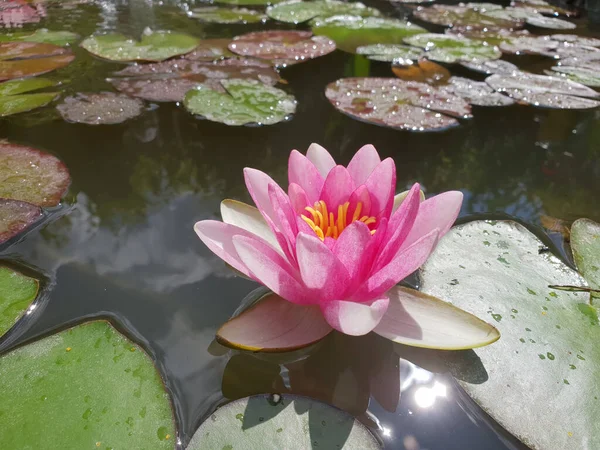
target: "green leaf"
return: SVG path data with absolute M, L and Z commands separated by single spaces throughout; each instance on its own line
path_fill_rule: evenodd
M 0 42 L 11 41 L 15 41 L 34 42 L 54 44 L 54 45 L 63 46 L 74 43 L 80 37 L 76 33 L 65 31 L 53 31 L 42 28 L 43 29 L 38 29 L 33 32 L 29 31 L 22 31 L 0 34 Z
M 255 6 L 270 5 L 279 3 L 283 0 L 214 0 L 218 3 L 242 6 Z
M 219 449 L 230 450 L 234 449 L 255 450 L 307 449 L 314 448 L 353 450 L 379 450 L 381 446 L 367 428 L 347 413 L 319 401 L 300 396 L 272 394 L 274 395 L 259 395 L 237 400 L 219 408 L 198 428 L 186 450 L 214 450 Z
M 0 116 L 6 116 L 28 111 L 44 106 L 54 100 L 60 94 L 57 92 L 49 92 L 33 94 L 22 94 L 27 92 L 55 85 L 54 81 L 42 78 L 31 78 L 20 80 L 12 80 L 0 84 Z
M 503 427 L 534 450 L 554 450 L 600 448 L 600 387 L 597 382 L 600 365 L 600 328 L 598 324 L 598 311 L 588 303 L 589 294 L 554 290 L 549 285 L 572 285 L 585 286 L 585 281 L 554 255 L 540 251 L 545 245 L 521 225 L 508 221 L 474 221 L 453 228 L 442 240 L 421 270 L 422 291 L 443 299 L 479 317 L 491 319 L 502 335 L 498 342 L 482 349 L 447 356 L 450 370 L 468 394 Z
M 424 52 L 420 49 L 413 47 L 404 45 L 392 44 L 377 44 L 373 45 L 370 45 L 358 47 L 355 52 L 358 54 L 363 55 L 372 60 L 381 61 L 408 60 L 418 60 L 424 56 Z
M 596 289 L 600 289 L 600 224 L 588 219 L 579 219 L 574 222 L 571 228 L 571 246 L 576 265 L 578 269 L 592 288 Z
M 160 375 L 143 349 L 119 333 L 107 321 L 91 321 L 68 329 L 19 348 L 0 358 L 0 376 L 4 386 L 0 393 L 0 409 L 4 424 L 3 431 L 0 435 L 0 448 L 13 449 L 34 448 L 52 450 L 79 448 L 174 449 L 176 441 L 173 412 Z
M 49 72 L 63 67 L 69 64 L 73 61 L 74 57 L 69 50 L 63 48 L 52 44 L 25 42 L 0 42 L 0 81 L 29 77 Z
M 488 9 L 488 4 L 469 3 L 471 4 L 447 5 L 437 4 L 427 8 L 420 8 L 412 14 L 417 18 L 426 22 L 470 31 L 475 30 L 496 31 L 500 29 L 514 29 L 523 28 L 523 21 L 518 19 L 493 17 L 488 15 L 489 9 L 496 10 L 501 7 L 495 4 Z M 483 5 L 481 8 L 476 5 Z
M 39 285 L 38 280 L 31 278 L 4 265 L 0 265 L 0 338 L 15 325 L 15 323 L 23 316 L 33 303 L 37 296 Z M 3 377 L 3 390 L 6 389 L 5 381 Z M 0 436 L 0 443 L 2 439 Z
M 463 37 L 459 35 L 427 33 L 409 37 L 404 40 L 409 44 L 426 50 L 425 57 L 431 60 L 446 63 L 453 63 L 464 62 L 475 63 L 499 59 L 502 55 L 501 51 L 492 46 L 485 45 L 483 42 Z
M 193 18 L 208 22 L 224 24 L 235 24 L 239 23 L 243 24 L 252 23 L 264 22 L 267 20 L 267 16 L 257 11 L 244 8 L 232 8 L 208 6 L 209 7 L 201 7 L 192 9 L 189 15 Z
M 567 78 L 577 83 L 596 88 L 600 87 L 600 75 L 597 69 L 585 67 L 567 66 L 560 65 L 558 66 L 553 66 L 551 71 L 545 71 L 546 75 L 555 76 L 558 74 Z
M 80 45 L 89 52 L 101 58 L 113 61 L 125 62 L 132 61 L 160 61 L 190 52 L 199 44 L 200 40 L 187 34 L 168 31 L 146 31 L 139 42 L 117 33 L 92 36 L 85 39 Z
M 237 80 L 233 79 L 220 82 L 228 93 L 221 93 L 200 85 L 186 94 L 184 105 L 191 113 L 199 115 L 209 120 L 235 126 L 253 123 L 269 125 L 282 121 L 295 112 L 296 104 L 294 97 L 277 88 L 265 85 L 255 80 Z
M 338 15 L 345 15 L 365 17 L 376 16 L 382 15 L 378 10 L 366 6 L 362 3 L 358 2 L 349 3 L 335 0 L 321 1 L 306 1 L 293 0 L 284 3 L 280 3 L 267 9 L 267 15 L 273 19 L 279 21 L 296 24 L 317 18 L 325 18 Z

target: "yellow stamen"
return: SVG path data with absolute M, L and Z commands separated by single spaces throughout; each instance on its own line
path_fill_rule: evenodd
M 337 239 L 344 229 L 352 223 L 359 220 L 368 226 L 376 224 L 377 220 L 372 216 L 361 215 L 363 206 L 362 202 L 358 202 L 350 218 L 348 214 L 350 203 L 349 201 L 337 206 L 333 211 L 329 211 L 325 202 L 321 199 L 312 206 L 308 206 L 304 209 L 308 212 L 306 215 L 302 214 L 301 217 L 322 241 L 329 237 Z M 371 234 L 374 234 L 376 230 L 370 230 Z
M 362 210 L 362 202 L 358 202 L 355 210 L 353 216 L 352 220 L 353 222 L 358 220 L 360 216 L 360 214 Z

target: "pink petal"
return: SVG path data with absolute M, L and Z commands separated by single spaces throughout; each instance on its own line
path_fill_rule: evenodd
M 323 147 L 316 143 L 312 143 L 307 150 L 306 157 L 312 162 L 319 172 L 324 179 L 326 178 L 330 170 L 336 165 L 335 161 L 328 151 Z
M 299 275 L 287 261 L 271 248 L 259 240 L 248 237 L 240 236 L 234 236 L 233 240 L 233 244 L 240 258 L 253 274 L 256 279 L 280 296 L 289 301 L 302 304 L 315 303 L 307 296 L 308 292 L 299 280 Z
M 394 213 L 400 206 L 407 196 L 410 190 L 406 190 L 394 196 L 394 201 L 392 213 Z M 425 195 L 423 191 L 421 189 L 420 194 L 420 200 L 421 202 L 425 201 Z
M 409 247 L 398 252 L 388 264 L 372 275 L 361 288 L 360 292 L 357 293 L 352 297 L 358 300 L 373 298 L 377 298 L 403 279 L 419 268 L 426 260 L 433 250 L 437 242 L 439 230 L 435 229 L 415 242 Z
M 310 345 L 320 340 L 333 330 L 325 320 L 319 307 L 294 304 L 276 295 L 271 293 L 261 299 L 255 304 L 236 317 L 225 323 L 217 332 L 217 339 L 226 345 L 244 350 L 270 352 L 289 351 Z
M 379 156 L 374 146 L 369 144 L 360 148 L 347 166 L 349 172 L 354 182 L 355 186 L 359 186 L 364 184 L 375 168 L 381 161 Z
M 294 149 L 290 155 L 288 163 L 288 178 L 290 184 L 295 183 L 302 187 L 308 197 L 309 203 L 313 204 L 319 200 L 319 196 L 324 183 L 324 179 L 312 162 L 303 155 Z
M 369 216 L 371 208 L 371 203 L 369 191 L 365 185 L 360 185 L 350 196 L 349 201 L 348 216 L 353 217 L 357 206 L 359 202 L 362 203 L 359 219 L 364 216 Z
M 224 222 L 241 228 L 264 239 L 270 245 L 277 250 L 282 251 L 278 243 L 273 232 L 258 209 L 250 205 L 235 200 L 227 199 L 221 202 L 221 215 Z
M 314 205 L 309 202 L 307 195 L 300 185 L 293 183 L 289 185 L 288 191 L 288 195 L 291 203 L 294 210 L 297 214 L 305 214 L 306 212 L 305 207 Z
M 439 229 L 439 238 L 446 234 L 456 220 L 461 208 L 463 198 L 463 194 L 459 191 L 448 191 L 428 199 L 420 204 L 419 211 L 411 231 L 402 245 L 402 249 L 410 246 L 422 236 L 429 233 L 435 229 Z
M 386 297 L 382 297 L 370 303 L 358 303 L 350 301 L 336 300 L 321 304 L 322 311 L 327 322 L 335 329 L 345 334 L 358 336 L 366 334 L 373 330 L 379 323 L 385 314 L 390 300 Z
M 272 178 L 263 172 L 252 168 L 244 168 L 244 175 L 247 188 L 257 207 L 263 215 L 270 218 L 275 223 L 277 223 L 277 217 L 269 198 L 268 189 L 269 184 L 274 184 L 279 191 L 284 192 Z
M 372 245 L 374 238 L 371 234 L 368 226 L 361 222 L 357 221 L 347 227 L 341 234 L 335 243 L 333 250 L 334 255 L 339 259 L 346 269 L 350 277 L 350 282 L 348 288 L 348 292 L 353 292 L 368 274 L 371 267 L 373 251 L 374 250 Z
M 396 173 L 394 161 L 390 158 L 387 158 L 376 167 L 366 181 L 365 184 L 370 193 L 371 203 L 371 208 L 370 215 L 375 216 L 389 217 L 393 206 L 393 198 L 395 190 L 396 180 Z
M 354 189 L 353 183 L 349 173 L 345 167 L 338 165 L 331 170 L 328 175 L 323 186 L 322 192 L 320 194 L 320 199 L 324 200 L 328 208 L 337 216 L 336 209 L 348 200 Z
M 282 237 L 285 242 L 279 242 L 290 262 L 295 262 L 295 254 L 294 250 L 295 244 L 295 239 L 298 232 L 296 221 L 296 215 L 293 210 L 287 195 L 280 190 L 278 190 L 274 184 L 270 184 L 268 190 L 270 199 L 278 219 L 277 225 L 277 229 L 275 233 L 279 241 Z
M 344 266 L 341 262 L 326 245 L 316 236 L 303 233 L 299 233 L 296 239 L 296 252 L 298 264 L 304 285 L 308 288 L 316 291 L 317 300 L 319 303 L 341 296 L 347 289 L 349 280 L 349 276 Z

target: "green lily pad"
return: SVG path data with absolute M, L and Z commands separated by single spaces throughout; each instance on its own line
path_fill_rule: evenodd
M 446 300 L 479 317 L 488 317 L 501 333 L 501 339 L 492 345 L 474 351 L 447 355 L 450 371 L 469 395 L 502 426 L 533 450 L 555 450 L 600 448 L 600 387 L 596 381 L 600 362 L 598 313 L 589 303 L 589 294 L 553 290 L 548 285 L 585 285 L 585 280 L 553 255 L 539 250 L 545 246 L 522 225 L 505 221 L 476 221 L 455 227 L 444 237 L 421 270 L 422 291 Z
M 80 38 L 78 34 L 68 31 L 52 31 L 44 28 L 33 31 L 20 31 L 0 34 L 0 42 L 13 41 L 35 42 L 52 44 L 60 46 L 64 46 L 73 43 Z
M 313 19 L 320 19 L 340 15 L 347 15 L 365 17 L 374 17 L 382 15 L 378 10 L 366 6 L 362 3 L 358 2 L 344 2 L 335 0 L 321 1 L 307 1 L 293 0 L 284 3 L 280 3 L 274 6 L 267 8 L 267 15 L 271 18 L 278 21 L 297 24 Z
M 41 208 L 26 202 L 0 198 L 0 245 L 17 236 L 39 220 L 42 216 Z M 0 335 L 2 334 L 0 329 Z M 1 320 L 2 315 L 0 315 Z
M 515 71 L 519 70 L 517 66 L 507 61 L 503 60 L 492 60 L 494 61 L 472 62 L 465 62 L 461 63 L 461 65 L 471 70 L 481 73 L 489 75 L 497 73 L 498 74 L 510 74 Z
M 227 4 L 241 6 L 259 6 L 276 4 L 281 2 L 283 0 L 216 0 L 216 3 Z
M 523 36 L 516 36 L 514 37 L 506 36 L 506 39 L 499 43 L 499 48 L 503 53 L 519 55 L 526 54 L 545 54 L 554 50 L 560 45 L 559 42 L 553 40 L 548 36 L 535 36 L 525 35 Z
M 31 307 L 37 296 L 39 288 L 39 284 L 38 280 L 27 276 L 5 265 L 0 264 L 0 338 L 6 334 L 26 313 Z M 2 208 L 0 205 L 0 216 L 2 213 Z M 3 378 L 3 383 L 7 382 Z M 0 219 L 0 228 L 2 223 Z M 3 440 L 0 436 L 0 442 Z
M 70 175 L 65 165 L 54 156 L 29 147 L 13 144 L 6 141 L 0 141 L 0 198 L 17 200 L 43 207 L 52 207 L 57 205 L 70 184 Z
M 568 10 L 552 4 L 542 0 L 532 0 L 530 1 L 512 1 L 510 6 L 517 8 L 523 8 L 528 10 L 532 10 L 536 12 L 541 14 L 553 16 L 576 17 L 579 15 L 577 11 L 573 10 Z
M 67 65 L 73 61 L 74 57 L 69 50 L 63 48 L 52 44 L 29 42 L 0 42 L 0 81 L 33 76 L 49 72 L 58 69 Z
M 265 22 L 268 18 L 266 15 L 254 10 L 243 8 L 232 8 L 208 6 L 206 7 L 193 8 L 189 14 L 190 17 L 206 22 L 225 24 L 243 24 Z
M 334 52 L 336 47 L 334 41 L 322 36 L 313 36 L 310 31 L 298 31 L 272 30 L 266 31 L 253 32 L 238 36 L 230 43 L 229 49 L 236 54 L 246 57 L 253 57 L 269 61 L 277 66 L 286 66 L 299 63 Z
M 484 82 L 479 82 L 465 78 L 459 77 L 451 77 L 446 85 L 441 88 L 448 92 L 462 98 L 472 105 L 492 107 L 507 106 L 514 104 L 514 100 L 507 96 L 497 92 Z
M 356 48 L 363 46 L 378 44 L 402 44 L 405 37 L 427 32 L 426 30 L 409 22 L 390 18 L 370 17 L 365 17 L 341 15 L 317 20 L 311 22 L 313 34 L 326 36 L 333 40 L 338 48 L 346 52 L 355 53 Z
M 90 36 L 79 45 L 96 56 L 112 61 L 126 62 L 133 61 L 162 61 L 166 59 L 193 51 L 201 40 L 187 34 L 168 31 L 146 31 L 139 42 L 118 33 Z
M 600 87 L 600 74 L 597 68 L 579 67 L 558 65 L 560 66 L 554 66 L 551 71 L 546 71 L 545 73 L 550 76 L 559 74 L 575 82 L 592 87 Z
M 467 62 L 474 63 L 499 59 L 503 55 L 498 49 L 492 46 L 486 45 L 480 41 L 474 40 L 457 35 L 443 34 L 427 33 L 409 37 L 405 39 L 408 44 L 425 49 L 427 58 L 435 61 L 447 63 Z
M 232 126 L 237 126 L 249 124 L 270 125 L 286 120 L 296 109 L 296 100 L 290 95 L 281 90 L 254 80 L 240 80 L 233 79 L 220 81 L 227 93 L 218 92 L 203 86 L 199 86 L 187 93 L 184 102 L 185 107 L 193 114 L 199 115 L 209 120 Z
M 0 435 L 0 447 L 8 449 L 41 448 L 48 449 L 85 448 L 174 449 L 176 445 L 174 418 L 169 397 L 165 391 L 162 379 L 144 350 L 121 334 L 105 321 L 92 321 L 68 329 L 16 349 L 0 357 L 0 376 L 4 385 L 0 395 L 0 402 L 5 427 Z
M 600 102 L 589 98 L 600 98 L 600 94 L 585 86 L 565 78 L 552 77 L 521 72 L 513 72 L 512 74 L 506 75 L 494 74 L 484 80 L 496 91 L 505 93 L 515 100 L 535 106 L 557 109 L 590 109 L 600 106 Z
M 439 25 L 461 29 L 474 30 L 482 30 L 491 31 L 501 29 L 516 29 L 523 28 L 524 24 L 522 20 L 504 18 L 492 17 L 486 14 L 488 11 L 484 9 L 480 11 L 478 8 L 463 4 L 459 5 L 439 5 L 437 4 L 430 7 L 419 9 L 413 12 L 414 17 L 426 22 Z
M 462 99 L 428 84 L 391 78 L 344 78 L 329 84 L 326 89 L 325 95 L 333 106 L 343 113 L 355 119 L 377 125 L 404 130 L 417 131 L 435 131 L 459 125 L 454 117 L 471 118 L 471 111 L 469 105 Z
M 381 447 L 377 440 L 366 427 L 347 413 L 334 407 L 310 398 L 284 394 L 258 395 L 234 401 L 219 408 L 199 427 L 189 444 L 187 450 L 241 449 L 248 450 L 269 450 L 317 448 L 353 450 L 379 450 Z
M 356 49 L 356 54 L 365 55 L 367 58 L 372 60 L 389 62 L 402 60 L 405 61 L 411 61 L 418 60 L 424 56 L 424 52 L 420 49 L 411 46 L 395 44 L 374 44 L 376 45 L 361 46 Z
M 576 27 L 576 25 L 570 22 L 555 18 L 546 17 L 539 13 L 536 9 L 527 7 L 508 7 L 506 8 L 501 8 L 485 12 L 484 14 L 490 17 L 499 18 L 509 20 L 521 20 L 526 22 L 527 24 L 543 28 L 556 29 L 572 29 Z
M 46 105 L 55 99 L 60 94 L 56 92 L 48 92 L 32 94 L 25 94 L 28 92 L 56 85 L 52 80 L 41 78 L 31 78 L 20 80 L 12 80 L 0 84 L 0 116 L 6 116 L 23 112 L 38 108 Z
M 576 265 L 578 269 L 592 288 L 596 289 L 600 289 L 600 224 L 587 219 L 579 219 L 574 222 L 571 228 L 571 245 Z
M 66 122 L 78 123 L 82 123 L 90 125 L 117 124 L 136 117 L 142 114 L 144 105 L 141 100 L 132 98 L 128 96 L 116 94 L 112 92 L 101 92 L 97 93 L 78 93 L 74 96 L 67 97 L 56 108 Z

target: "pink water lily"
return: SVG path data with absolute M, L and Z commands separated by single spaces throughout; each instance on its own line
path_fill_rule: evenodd
M 263 330 L 294 327 L 297 335 L 301 329 L 308 341 L 312 332 L 316 338 L 334 329 L 349 335 L 363 335 L 373 330 L 391 339 L 398 334 L 396 328 L 406 328 L 420 314 L 420 310 L 407 315 L 407 309 L 402 303 L 403 291 L 395 288 L 398 283 L 422 265 L 434 249 L 439 239 L 450 229 L 460 210 L 463 197 L 462 192 L 450 191 L 424 200 L 418 183 L 407 192 L 395 196 L 396 168 L 392 158 L 381 160 L 372 144 L 360 148 L 347 166 L 337 165 L 331 155 L 321 146 L 312 143 L 305 156 L 294 149 L 290 154 L 288 172 L 289 184 L 287 193 L 268 175 L 256 169 L 246 168 L 244 172 L 247 188 L 257 208 L 232 200 L 223 201 L 221 207 L 223 221 L 206 220 L 196 223 L 195 231 L 208 248 L 238 271 L 264 285 L 287 302 L 270 307 L 269 312 L 251 313 L 254 330 L 261 330 L 260 320 L 265 321 Z M 291 315 L 300 323 L 290 325 L 282 319 Z M 417 324 L 417 333 L 423 335 L 423 328 Z M 478 322 L 479 332 L 490 332 L 482 327 Z M 390 308 L 390 301 L 398 304 Z

